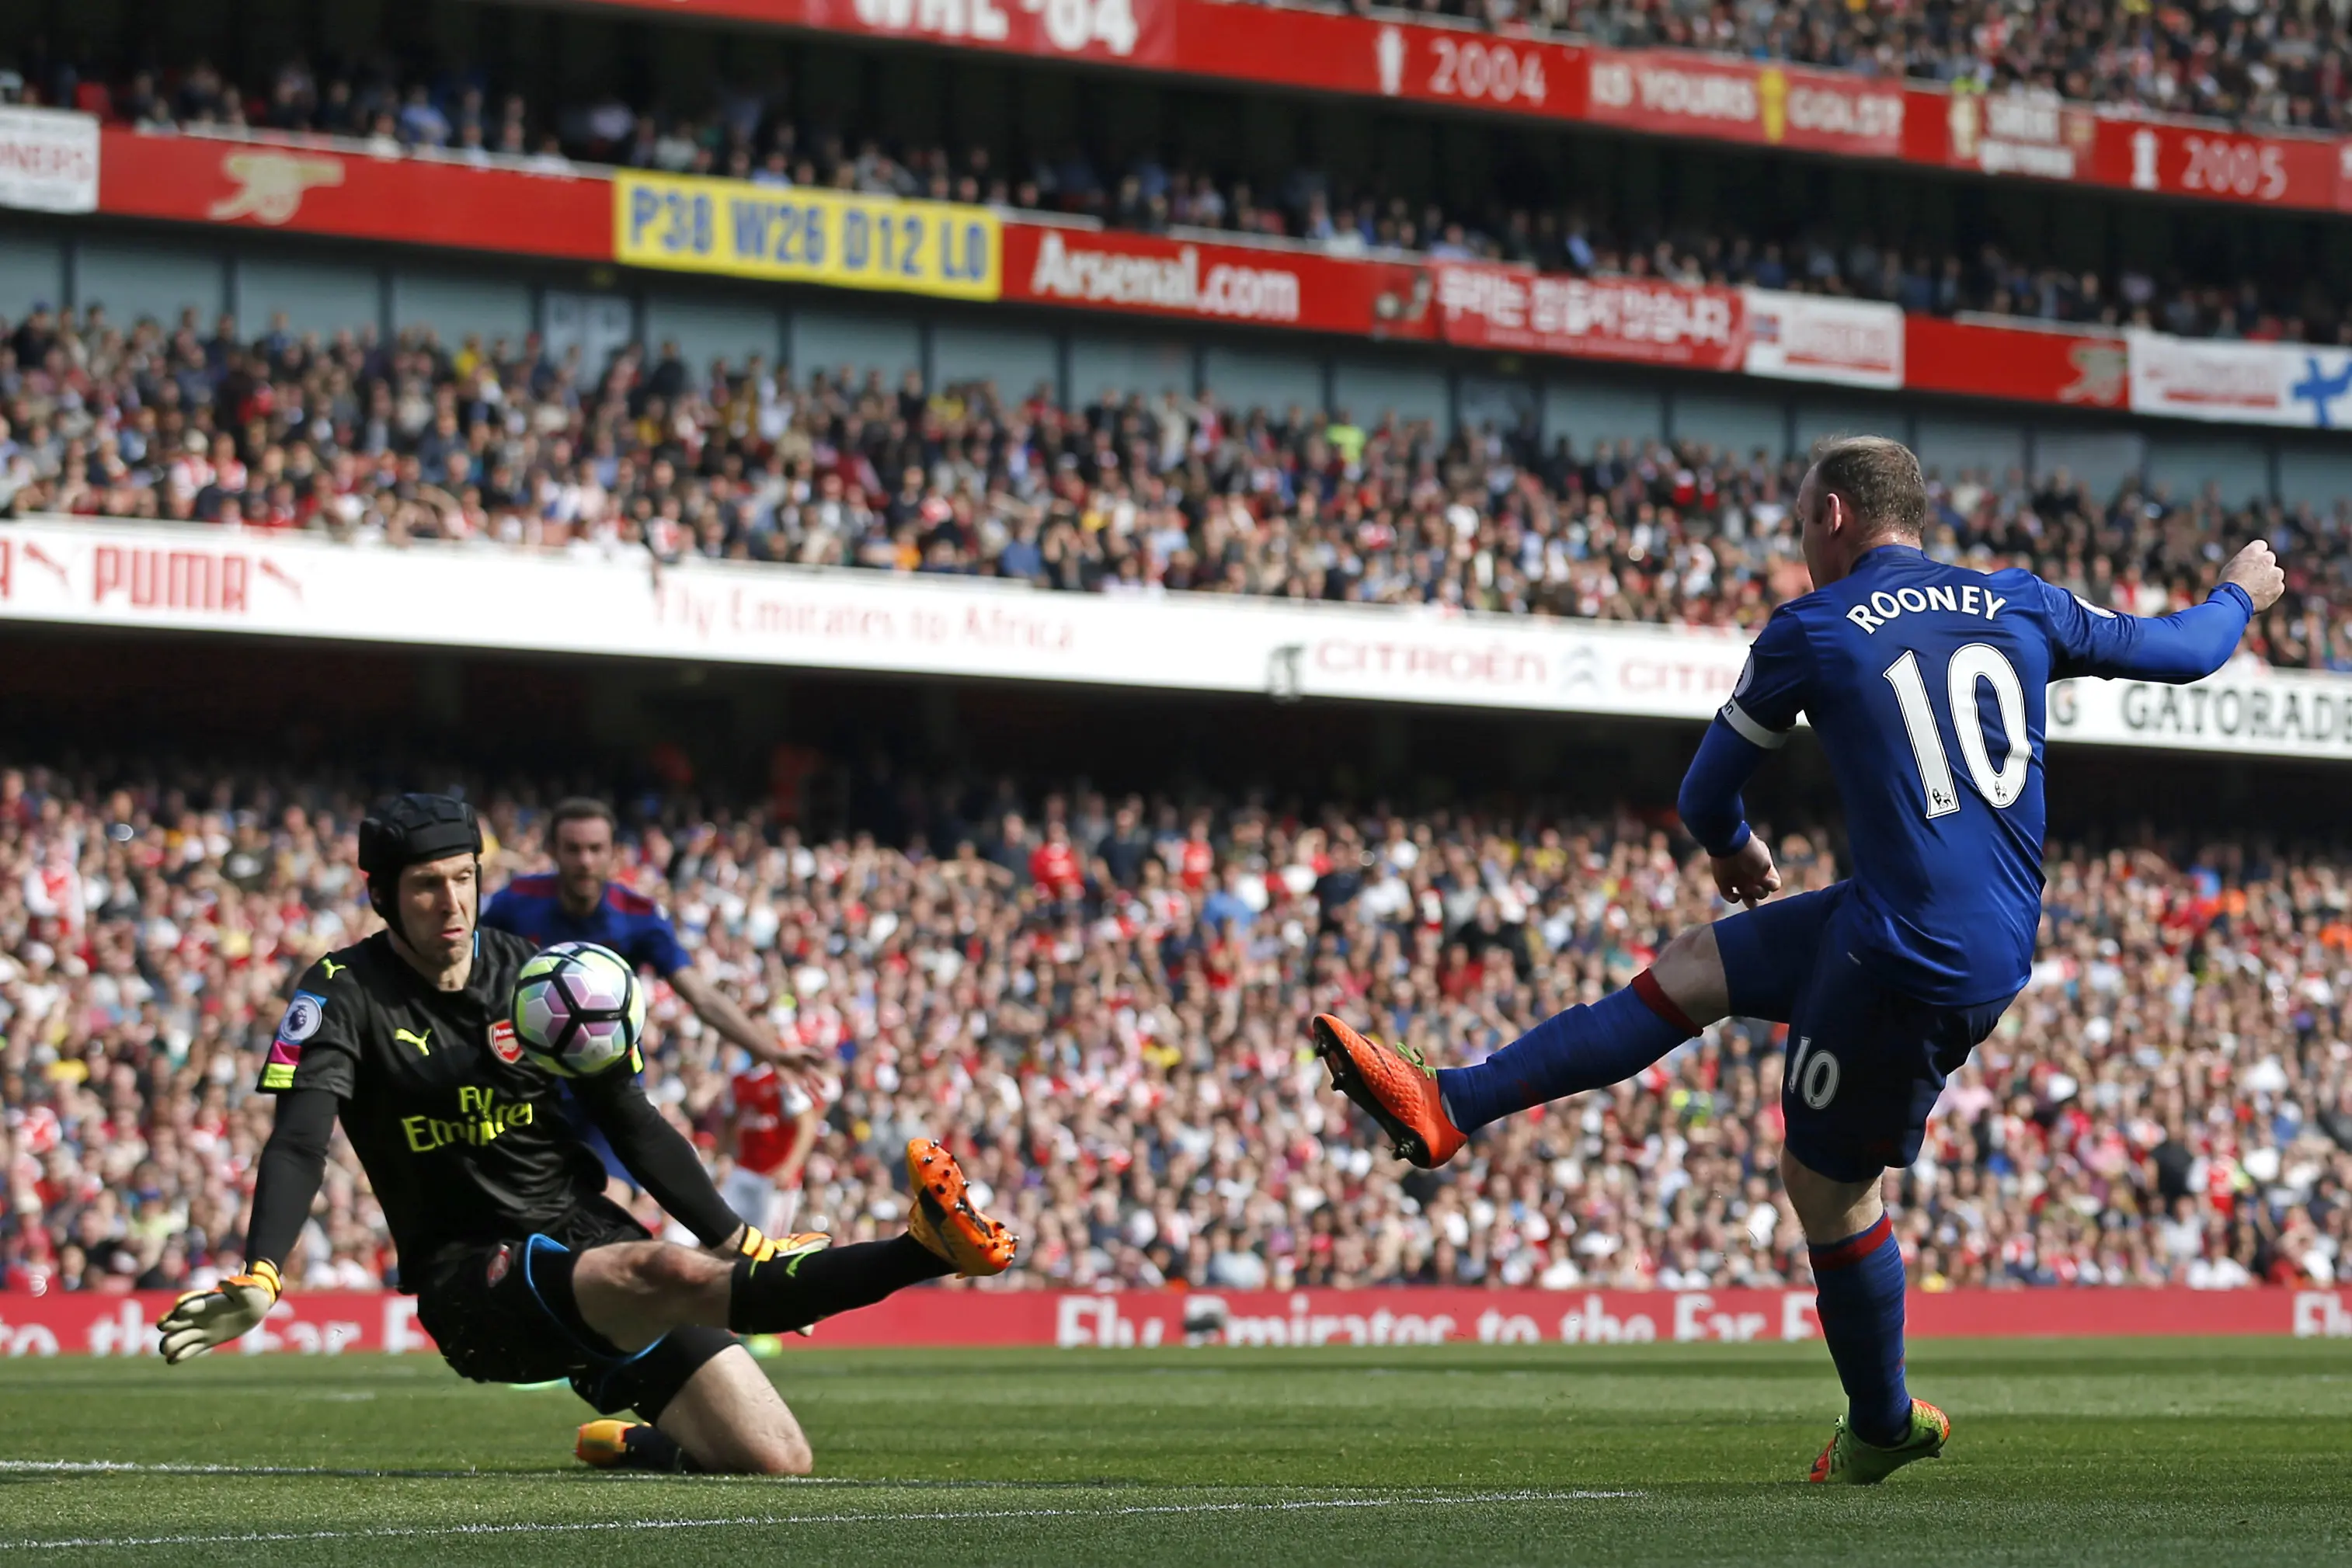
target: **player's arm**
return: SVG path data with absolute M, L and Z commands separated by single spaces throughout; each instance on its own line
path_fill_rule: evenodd
M 1705 734 L 1678 792 L 1677 809 L 1685 826 L 1709 853 L 1717 887 L 1724 897 L 1751 904 L 1777 891 L 1780 881 L 1768 847 L 1754 837 L 1740 792 L 1763 759 L 1784 745 L 1802 709 L 1811 657 L 1802 625 L 1792 613 L 1776 613 L 1752 647 L 1738 685 Z
M 2256 540 L 2244 547 L 2224 568 L 2220 583 L 2203 602 L 2158 619 L 2128 616 L 2087 605 L 2063 590 L 2032 578 L 2042 597 L 2055 648 L 2052 678 L 2077 676 L 2126 677 L 2171 684 L 2194 682 L 2218 671 L 2235 652 L 2252 616 L 2274 603 L 2284 591 L 2284 575 L 2267 541 Z
M 279 1098 L 271 1133 L 257 1161 L 244 1270 L 207 1291 L 184 1292 L 157 1324 L 161 1351 L 171 1364 L 236 1339 L 261 1322 L 282 1291 L 281 1266 L 294 1247 L 322 1182 L 330 1137 L 340 1106 L 353 1088 L 362 1002 L 347 965 L 331 957 L 307 971 L 272 1037 L 257 1089 Z
M 736 1215 L 717 1190 L 691 1145 L 653 1107 L 634 1072 L 613 1071 L 571 1081 L 574 1098 L 590 1114 L 625 1168 L 667 1213 L 688 1227 L 705 1247 L 755 1255 L 768 1239 Z
M 797 1185 L 813 1148 L 814 1140 L 824 1120 L 824 1112 L 822 1101 L 812 1093 L 795 1119 L 794 1140 L 773 1176 L 780 1186 L 790 1187 Z
M 782 1047 L 772 1031 L 762 1029 L 710 978 L 703 975 L 688 961 L 666 976 L 673 988 L 702 1021 L 726 1040 L 750 1052 L 755 1060 L 793 1071 L 805 1071 L 818 1063 L 808 1051 Z
M 257 1159 L 244 1270 L 206 1291 L 184 1292 L 158 1323 L 161 1353 L 171 1365 L 239 1337 L 261 1322 L 282 1292 L 282 1264 L 296 1244 L 323 1180 L 329 1140 L 341 1103 L 331 1092 L 316 1088 L 290 1091 L 279 1098 L 271 1134 Z
M 666 917 L 647 925 L 639 951 L 630 956 L 660 973 L 703 1023 L 760 1061 L 790 1073 L 810 1076 L 826 1065 L 823 1052 L 782 1044 L 773 1030 L 762 1028 L 713 981 L 694 967 Z

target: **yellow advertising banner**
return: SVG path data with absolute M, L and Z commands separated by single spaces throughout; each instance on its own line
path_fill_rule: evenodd
M 982 206 L 625 170 L 614 180 L 614 256 L 626 265 L 853 288 L 992 301 L 1001 297 L 1003 227 L 995 212 Z

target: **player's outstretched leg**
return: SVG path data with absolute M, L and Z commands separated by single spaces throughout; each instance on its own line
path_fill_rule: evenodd
M 1816 1173 L 1784 1149 L 1780 1161 L 1783 1183 L 1808 1238 L 1817 1291 L 1816 1313 L 1850 1405 L 1808 1476 L 1814 1483 L 1874 1484 L 1909 1462 L 1938 1456 L 1949 1434 L 1949 1421 L 1938 1408 L 1908 1395 L 1905 1364 L 1905 1270 L 1900 1247 L 1879 1197 L 1877 1179 L 1842 1181 Z
M 740 1333 L 776 1333 L 798 1330 L 824 1317 L 873 1303 L 906 1286 L 954 1273 L 970 1278 L 995 1275 L 1010 1266 L 1019 1243 L 1005 1226 L 978 1212 L 958 1164 L 943 1146 L 929 1139 L 911 1140 L 905 1157 L 912 1196 L 907 1235 L 891 1241 L 837 1247 L 822 1253 L 761 1263 L 742 1260 L 733 1265 L 726 1326 Z
M 1712 926 L 1702 926 L 1678 936 L 1629 986 L 1589 1006 L 1580 1005 L 1553 1016 L 1476 1066 L 1434 1070 L 1412 1047 L 1389 1047 L 1362 1035 L 1332 1015 L 1316 1015 L 1311 1027 L 1317 1051 L 1333 1074 L 1333 1084 L 1382 1125 L 1402 1158 L 1428 1169 L 1445 1164 L 1475 1129 L 1531 1106 L 1630 1078 L 1727 1012 L 1727 988 Z
M 619 1243 L 582 1253 L 565 1282 L 585 1323 L 624 1352 L 634 1352 L 687 1323 L 726 1328 L 739 1333 L 781 1333 L 798 1330 L 828 1316 L 872 1304 L 908 1286 L 952 1274 L 977 1277 L 1000 1273 L 1012 1263 L 1019 1243 L 1005 1227 L 977 1211 L 954 1157 L 928 1139 L 908 1145 L 908 1168 L 914 1193 L 907 1234 L 891 1240 L 812 1248 L 788 1244 L 765 1260 L 718 1258 L 694 1249 L 652 1242 Z

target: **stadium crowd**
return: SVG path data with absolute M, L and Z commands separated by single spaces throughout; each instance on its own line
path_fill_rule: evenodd
M 1756 214 L 1713 228 L 1672 228 L 1591 208 L 1592 190 L 1558 190 L 1556 177 L 1525 172 L 1492 204 L 1409 199 L 1383 179 L 1359 185 L 1297 162 L 1276 188 L 1255 188 L 1247 177 L 1151 153 L 1111 162 L 1076 143 L 1019 156 L 1003 148 L 912 145 L 794 117 L 779 94 L 724 89 L 690 111 L 663 114 L 613 95 L 551 110 L 494 89 L 478 68 L 405 73 L 385 61 L 336 71 L 290 60 L 257 89 L 241 88 L 201 58 L 176 72 L 134 71 L 118 83 L 69 68 L 52 68 L 53 96 L 147 127 L 345 137 L 381 155 L 423 154 L 562 172 L 584 162 L 969 202 L 1090 217 L 1121 229 L 1225 231 L 1308 245 L 1336 255 L 1392 253 L 1526 263 L 1556 272 L 1759 287 L 1886 300 L 1917 314 L 1983 313 L 2087 326 L 2137 327 L 2188 336 L 2320 342 L 2352 340 L 2352 323 L 2323 268 L 2302 275 L 2195 277 L 2128 258 L 2110 276 L 1988 242 L 1941 254 L 1822 225 L 1809 212 Z
M 1790 508 L 1801 468 L 1762 453 L 1562 434 L 1547 449 L 1519 432 L 1441 433 L 1380 412 L 1228 409 L 1211 393 L 1108 392 L 1080 408 L 984 384 L 925 388 L 912 371 L 894 388 L 877 371 L 686 365 L 673 348 L 626 350 L 604 368 L 550 358 L 535 341 L 442 344 L 428 331 L 296 336 L 280 323 L 247 340 L 231 320 L 118 323 L 95 304 L 77 315 L 41 308 L 0 325 L 0 516 L 48 512 L 321 531 L 370 545 L 424 538 L 1028 579 L 1044 587 L 1118 593 L 1232 592 L 1609 619 L 1759 625 L 1773 604 L 1808 587 Z M 2352 669 L 2352 518 L 2125 488 L 2101 497 L 2066 477 L 1967 474 L 1937 479 L 1930 549 L 1976 565 L 2025 564 L 2091 600 L 2140 614 L 2200 599 L 2229 550 L 2259 532 L 2282 549 L 2291 591 L 2254 629 L 2252 651 L 2280 666 Z
M 1549 1012 L 1623 983 L 1674 927 L 1720 914 L 1700 856 L 1666 818 L 1494 817 L 1108 798 L 1084 788 L 1024 799 L 1008 785 L 894 796 L 886 836 L 812 836 L 751 814 L 655 800 L 625 835 L 626 880 L 667 903 L 698 964 L 787 1037 L 834 1058 L 799 1222 L 853 1237 L 890 1232 L 903 1216 L 894 1152 L 918 1132 L 945 1136 L 1026 1239 L 1025 1263 L 1003 1284 L 1245 1287 L 1385 1282 L 1692 1288 L 1801 1281 L 1806 1250 L 1774 1180 L 1780 1054 L 1769 1025 L 1721 1025 L 1630 1083 L 1489 1130 L 1456 1166 L 1432 1176 L 1393 1162 L 1305 1051 L 1306 1016 L 1333 1008 L 1444 1061 L 1476 1057 Z M 1920 1162 L 1889 1178 L 1914 1278 L 1922 1287 L 2330 1282 L 2352 1266 L 2352 877 L 2339 859 L 2242 841 L 2053 853 L 2034 981 L 1948 1092 Z M 362 796 L 346 779 L 152 769 L 104 778 L 26 765 L 0 768 L 0 1290 L 175 1288 L 236 1260 L 270 1099 L 249 1092 L 291 980 L 310 959 L 372 929 L 353 855 Z M 731 1062 L 666 987 L 657 987 L 648 1090 L 726 1176 Z M 306 1289 L 378 1286 L 390 1264 L 382 1218 L 341 1139 L 289 1281 Z M 541 798 L 526 789 L 487 789 L 490 883 L 542 863 Z M 1834 874 L 1820 836 L 1779 840 L 1792 891 Z

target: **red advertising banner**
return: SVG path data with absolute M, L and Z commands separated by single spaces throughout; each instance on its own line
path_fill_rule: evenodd
M 1915 161 L 1943 163 L 1991 175 L 2064 181 L 2090 180 L 2100 121 L 2089 108 L 2069 104 L 2053 97 L 2026 94 L 1941 93 L 1915 89 L 1919 109 L 1941 111 L 1914 115 L 1915 131 L 1906 139 L 1906 156 Z
M 2352 139 L 2240 134 L 2218 124 L 2111 116 L 2047 98 L 1959 93 L 1850 73 L 1675 50 L 1616 51 L 1488 31 L 1223 0 L 597 0 L 626 9 L 927 42 L 1297 89 L 1455 105 L 1520 116 L 1605 123 L 1640 131 L 1971 169 L 1990 175 L 2062 179 L 2115 188 L 2305 209 L 2352 211 Z
M 1185 319 L 1285 327 L 1361 336 L 1428 340 L 1435 335 L 1431 267 L 1399 263 L 1348 260 L 1305 250 L 1258 247 L 1148 235 L 1008 222 L 1003 226 L 1003 300 L 1131 311 Z
M 1932 317 L 1906 317 L 1904 386 L 1908 390 L 1947 392 L 2039 403 L 2123 408 L 2128 402 L 2128 350 L 2125 338 L 1956 321 Z
M 1738 290 L 1630 278 L 1593 278 L 1545 275 L 1503 266 L 1435 263 L 1439 334 L 1448 342 L 1467 346 L 1730 371 L 1743 368 L 1748 338 L 1743 298 Z
M 1037 57 L 1169 68 L 1174 65 L 1177 0 L 602 0 L 622 8 L 995 50 Z
M 1876 157 L 1901 155 L 1907 99 L 1899 82 L 1669 50 L 1622 51 L 1591 50 L 1589 70 L 1589 117 L 1595 121 L 1644 131 Z
M 1954 93 L 1913 88 L 1902 153 L 1906 161 L 1969 169 L 1990 175 L 2057 180 L 2189 198 L 2319 211 L 2352 210 L 2352 140 L 2249 135 L 2218 125 L 2115 115 L 2043 95 Z
M 1525 116 L 1579 121 L 1587 117 L 1586 61 L 1590 51 L 1580 46 L 1463 28 L 1406 24 L 1327 12 L 1202 0 L 1171 0 L 1178 5 L 1179 26 L 1173 68 L 1190 73 L 1312 89 L 1482 109 Z
M 798 4 L 761 4 L 759 0 L 717 0 L 716 4 L 693 7 L 736 15 L 755 11 L 799 11 L 798 26 L 1001 49 L 1037 56 L 1164 66 L 1174 57 L 1174 0 L 798 0 Z
M 1265 1346 L 1799 1342 L 1820 1337 L 1811 1290 L 1684 1291 L 1491 1290 L 1433 1287 L 1229 1292 L 914 1290 L 820 1324 L 813 1340 L 786 1339 L 786 1347 L 966 1346 L 1108 1348 L 1199 1345 Z M 2230 1291 L 2087 1288 L 1911 1293 L 1906 1327 L 1911 1338 L 2207 1334 L 2352 1338 L 2352 1291 L 2263 1288 Z M 153 1321 L 170 1303 L 170 1294 L 60 1293 L 0 1297 L 0 1356 L 154 1354 Z M 413 1298 L 377 1292 L 299 1293 L 280 1302 L 263 1327 L 219 1354 L 429 1352 L 433 1343 L 416 1324 Z
M 100 210 L 110 214 L 278 228 L 309 234 L 591 260 L 610 260 L 612 254 L 611 186 L 608 180 L 443 161 L 376 156 L 342 148 L 152 134 L 107 127 L 100 161 Z
M 2105 119 L 2100 120 L 2088 176 L 2100 184 L 2167 194 L 2301 209 L 2352 211 L 2352 141 L 2243 136 L 2222 128 Z

